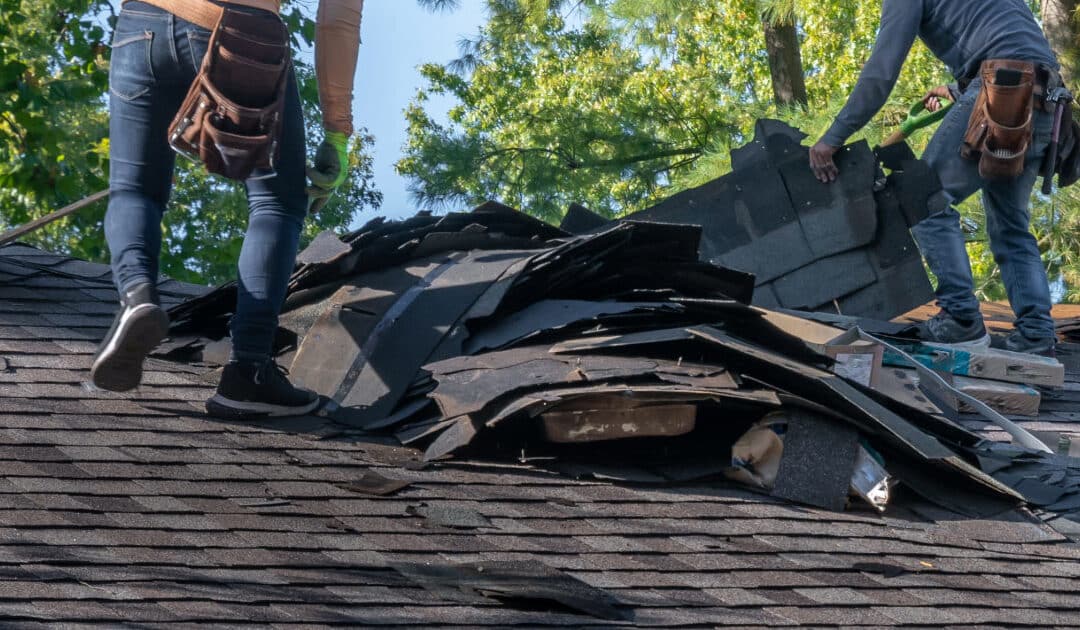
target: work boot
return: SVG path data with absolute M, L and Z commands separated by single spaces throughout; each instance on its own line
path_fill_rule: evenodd
M 269 358 L 264 363 L 230 362 L 225 366 L 215 395 L 206 402 L 207 412 L 212 416 L 229 419 L 247 419 L 261 417 L 275 417 L 304 415 L 315 410 L 321 404 L 319 395 L 309 390 L 296 387 L 290 383 L 283 369 Z
M 161 341 L 168 333 L 169 321 L 167 315 L 160 305 L 156 286 L 150 283 L 141 283 L 120 294 L 121 309 L 95 355 L 91 369 L 91 377 L 93 384 L 102 389 L 119 392 L 128 391 L 140 385 L 144 359 Z
M 1008 351 L 1042 356 L 1050 358 L 1055 358 L 1057 341 L 1056 337 L 1030 338 L 1024 335 L 1019 330 L 1015 330 L 1006 338 L 1005 347 Z
M 991 339 L 981 320 L 967 321 L 958 320 L 943 309 L 938 314 L 918 327 L 920 337 L 925 343 L 950 345 L 963 348 L 984 349 L 989 347 Z

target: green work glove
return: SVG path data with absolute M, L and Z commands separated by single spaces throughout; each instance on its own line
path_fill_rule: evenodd
M 313 165 L 307 168 L 307 175 L 310 181 L 307 191 L 309 198 L 308 212 L 316 212 L 322 208 L 339 186 L 348 178 L 348 136 L 340 132 L 328 131 L 323 141 L 316 152 Z

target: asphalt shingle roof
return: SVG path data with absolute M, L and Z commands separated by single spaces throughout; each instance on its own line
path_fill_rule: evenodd
M 210 368 L 150 360 L 144 385 L 128 396 L 96 391 L 86 385 L 91 354 L 110 323 L 116 297 L 106 268 L 16 245 L 0 249 L 0 621 L 4 628 L 136 626 L 142 628 L 384 626 L 506 626 L 605 627 L 627 623 L 645 627 L 784 626 L 806 624 L 1069 627 L 1080 623 L 1080 547 L 1024 511 L 988 520 L 965 519 L 907 496 L 884 517 L 867 512 L 829 512 L 793 505 L 724 484 L 647 487 L 581 480 L 504 463 L 455 461 L 424 465 L 415 450 L 356 436 L 325 419 L 312 417 L 254 424 L 227 423 L 205 417 L 201 407 L 216 382 Z M 554 569 L 617 598 L 632 621 L 622 622 L 588 616 L 571 608 L 439 587 L 397 568 L 404 563 L 444 566 L 472 563 L 514 563 Z M 366 494 L 375 475 L 411 484 L 385 497 Z M 203 290 L 169 281 L 161 286 L 167 300 L 174 303 Z

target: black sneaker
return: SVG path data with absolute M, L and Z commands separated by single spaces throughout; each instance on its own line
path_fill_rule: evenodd
M 1056 351 L 1057 339 L 1054 337 L 1038 338 L 1033 339 L 1025 336 L 1019 330 L 1015 330 L 1006 338 L 1005 347 L 1008 351 L 1042 356 L 1050 358 L 1056 358 Z
M 121 307 L 115 318 L 112 326 L 103 340 L 94 358 L 91 369 L 92 383 L 102 389 L 119 392 L 135 388 L 141 382 L 143 363 L 146 357 L 168 333 L 169 322 L 166 312 L 160 307 L 156 286 L 150 283 L 143 283 L 133 287 L 120 295 Z
M 965 322 L 956 319 L 943 309 L 931 319 L 918 326 L 919 334 L 922 341 L 932 344 L 939 344 L 976 349 L 984 349 L 990 346 L 991 338 L 981 320 Z
M 230 362 L 225 366 L 216 394 L 206 402 L 206 409 L 210 415 L 221 418 L 238 419 L 305 415 L 315 410 L 320 404 L 320 396 L 312 391 L 296 387 L 289 382 L 283 369 L 271 359 L 261 364 Z

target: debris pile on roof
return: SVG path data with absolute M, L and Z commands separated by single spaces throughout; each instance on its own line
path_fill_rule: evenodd
M 469 227 L 498 248 L 399 258 L 396 265 L 353 273 L 341 262 L 366 260 L 347 241 L 391 251 L 381 238 L 421 251 L 444 226 L 434 220 L 408 240 L 385 224 L 363 230 L 337 243 L 325 235 L 312 247 L 334 254 L 302 265 L 294 278 L 293 308 L 285 318 L 298 342 L 291 368 L 291 377 L 336 401 L 338 421 L 367 431 L 394 432 L 404 444 L 424 447 L 428 460 L 471 451 L 520 458 L 569 474 L 647 482 L 674 482 L 722 476 L 738 463 L 732 446 L 764 416 L 784 413 L 783 455 L 768 491 L 776 496 L 838 510 L 858 493 L 851 483 L 872 459 L 909 488 L 961 512 L 1002 509 L 1020 496 L 968 462 L 977 463 L 982 440 L 929 408 L 916 408 L 831 373 L 829 358 L 806 345 L 807 332 L 791 324 L 822 325 L 749 307 L 752 277 L 698 262 L 697 227 L 623 222 L 594 235 L 554 241 L 541 249 L 531 237 L 513 236 L 530 249 L 501 249 L 508 237 Z M 224 322 L 223 296 L 212 294 L 176 309 L 181 330 L 201 321 Z M 1068 505 L 1080 495 L 1078 471 L 1065 466 L 1063 475 L 1037 480 L 1058 490 L 1050 504 Z M 514 226 L 512 210 L 490 205 L 475 217 L 452 215 L 445 222 L 479 227 L 483 218 L 497 217 Z M 863 498 L 880 508 L 883 477 L 863 487 Z M 1012 477 L 1010 486 L 1031 486 L 1030 476 Z M 330 279 L 330 288 L 304 283 L 310 278 Z M 298 295 L 322 297 L 309 304 Z
M 472 453 L 516 459 L 576 476 L 666 483 L 747 474 L 774 496 L 837 510 L 854 498 L 882 509 L 896 480 L 912 491 L 961 513 L 993 513 L 1021 500 L 1080 515 L 1080 463 L 1043 454 L 1039 441 L 934 374 L 943 361 L 962 362 L 911 341 L 885 347 L 823 324 L 750 306 L 756 290 L 787 286 L 779 276 L 769 281 L 700 260 L 721 255 L 714 239 L 728 223 L 699 226 L 633 221 L 591 227 L 595 231 L 575 237 L 504 206 L 490 202 L 472 212 L 435 217 L 423 214 L 403 222 L 375 221 L 341 238 L 325 233 L 300 255 L 282 322 L 281 349 L 293 380 L 334 400 L 332 414 L 341 423 L 366 432 L 392 433 L 404 444 L 423 448 L 427 461 Z M 895 231 L 914 252 L 902 213 L 881 201 L 896 190 L 872 191 L 876 170 L 873 154 L 859 144 L 846 150 L 848 181 L 832 188 L 799 184 L 830 199 L 802 204 L 787 228 L 819 247 L 831 237 L 821 226 L 844 224 L 868 239 L 855 256 L 869 261 Z M 795 199 L 794 139 L 759 129 L 760 147 L 745 149 L 735 162 L 759 164 L 716 184 L 713 199 L 749 219 L 767 211 L 748 192 L 772 190 Z M 227 286 L 173 310 L 175 341 L 163 350 L 175 357 L 200 351 L 207 359 L 207 338 L 223 337 L 236 287 Z M 972 405 L 1022 441 L 1021 456 L 1009 457 L 954 421 L 946 395 L 956 396 L 951 411 Z M 755 460 L 735 446 L 765 425 L 781 442 L 780 456 Z M 817 269 L 797 283 L 808 291 L 840 291 L 854 300 L 848 286 L 809 261 L 794 270 Z M 778 268 L 795 249 L 767 240 L 771 253 L 765 257 L 756 239 L 744 261 Z M 1057 368 L 1026 360 L 1023 381 L 1059 385 Z M 1016 374 L 1016 363 L 967 358 L 964 366 L 983 365 L 982 377 Z M 873 283 L 851 290 L 880 296 L 900 287 L 875 271 Z M 814 250 L 829 266 L 847 250 L 836 240 L 834 250 Z M 773 186 L 739 179 L 770 172 L 780 178 Z M 883 228 L 885 214 L 900 219 L 899 228 Z M 903 327 L 885 323 L 886 333 L 903 333 Z M 578 208 L 576 220 L 589 224 L 589 215 Z M 954 382 L 962 391 L 985 384 Z M 909 163 L 897 177 L 919 170 Z
M 201 411 L 216 382 L 212 368 L 152 359 L 140 390 L 121 395 L 86 388 L 91 355 L 112 321 L 117 298 L 105 266 L 82 263 L 22 246 L 0 247 L 0 466 L 4 474 L 6 581 L 1 613 L 16 627 L 131 626 L 162 628 L 278 626 L 523 627 L 780 627 L 800 624 L 901 625 L 1072 627 L 1080 609 L 1074 582 L 1080 571 L 1075 542 L 1060 534 L 1071 521 L 1052 521 L 1056 532 L 1023 507 L 985 518 L 964 518 L 917 498 L 901 483 L 884 514 L 837 512 L 792 504 L 713 479 L 656 486 L 570 478 L 571 474 L 644 481 L 667 450 L 666 480 L 693 473 L 694 459 L 681 459 L 689 436 L 545 446 L 560 459 L 539 459 L 530 445 L 526 463 L 498 461 L 490 450 L 423 465 L 418 452 L 382 435 L 359 434 L 320 416 L 241 424 L 208 418 Z M 1071 462 L 986 443 L 991 453 L 971 462 L 1031 480 L 1071 474 Z M 1053 427 L 1080 435 L 1080 424 L 1065 417 L 1080 408 L 1068 390 L 1028 428 Z M 1071 387 L 1080 382 L 1080 354 L 1074 345 L 1061 355 Z M 162 285 L 169 306 L 204 290 L 171 282 Z M 972 509 L 990 511 L 977 494 L 952 494 Z M 301 308 L 291 311 L 286 324 L 305 333 Z M 722 459 L 728 442 L 697 444 Z M 771 425 L 791 408 L 768 414 Z M 763 315 L 792 329 L 775 312 Z M 859 362 L 846 362 L 855 378 Z M 566 474 L 535 469 L 543 464 Z

